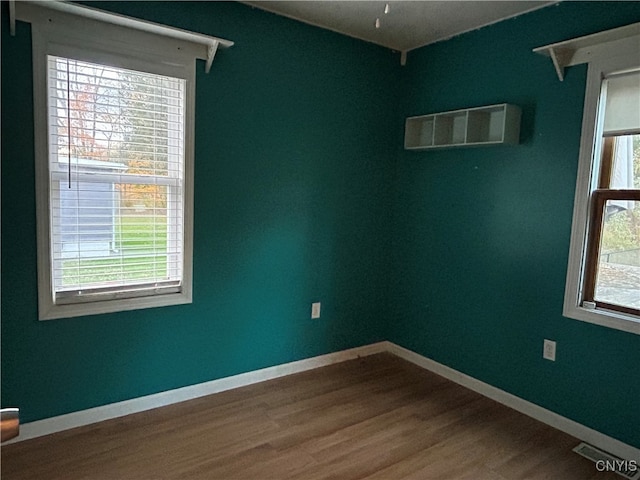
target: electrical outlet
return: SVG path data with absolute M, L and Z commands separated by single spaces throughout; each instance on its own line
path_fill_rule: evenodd
M 314 302 L 316 303 L 312 303 L 311 316 L 312 319 L 316 319 L 320 318 L 321 307 L 321 303 L 319 302 Z
M 551 361 L 555 361 L 556 357 L 556 342 L 551 340 L 545 339 L 543 345 L 543 358 Z

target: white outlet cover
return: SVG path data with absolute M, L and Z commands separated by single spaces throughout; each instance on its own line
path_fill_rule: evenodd
M 555 361 L 556 357 L 556 342 L 551 340 L 545 339 L 543 345 L 543 358 L 551 361 Z
M 319 302 L 314 302 L 316 303 L 312 303 L 311 317 L 312 319 L 316 319 L 320 318 L 321 307 L 321 303 Z

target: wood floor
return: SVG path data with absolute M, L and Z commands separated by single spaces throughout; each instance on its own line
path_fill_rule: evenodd
M 1 447 L 1 475 L 3 480 L 32 479 L 44 480 L 197 479 L 341 479 L 460 479 L 487 480 L 533 479 L 568 480 L 622 479 L 613 473 L 598 473 L 593 463 L 572 452 L 576 439 L 389 354 L 380 354 L 109 421 Z

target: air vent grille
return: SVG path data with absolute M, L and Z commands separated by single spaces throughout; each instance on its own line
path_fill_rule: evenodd
M 583 442 L 573 449 L 573 451 L 586 458 L 592 461 L 596 464 L 596 468 L 600 471 L 612 471 L 629 480 L 640 480 L 640 464 L 635 461 L 624 460 Z

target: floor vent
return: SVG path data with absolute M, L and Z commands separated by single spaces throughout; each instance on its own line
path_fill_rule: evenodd
M 629 480 L 640 480 L 640 463 L 633 460 L 623 460 L 599 449 L 583 442 L 573 449 L 573 451 L 586 458 L 594 462 L 598 471 L 612 471 Z

